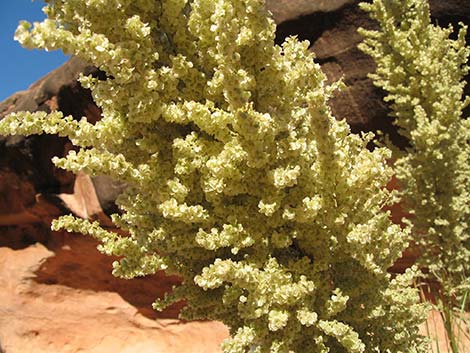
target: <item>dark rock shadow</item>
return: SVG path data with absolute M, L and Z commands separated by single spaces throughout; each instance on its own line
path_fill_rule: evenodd
M 330 12 L 317 12 L 310 14 L 297 17 L 297 18 L 285 21 L 277 25 L 276 32 L 275 43 L 279 45 L 283 43 L 286 38 L 290 36 L 296 36 L 300 41 L 307 40 L 312 44 L 326 31 L 335 27 L 339 20 L 340 21 L 343 16 L 343 7 L 338 10 Z
M 31 224 L 16 226 L 10 226 L 0 227 L 1 236 L 0 237 L 0 247 L 7 247 L 14 250 L 19 250 L 27 248 L 27 247 L 36 243 L 47 244 L 50 231 L 42 224 Z
M 162 312 L 157 312 L 152 309 L 152 304 L 156 298 L 163 298 L 164 294 L 171 291 L 172 286 L 180 283 L 180 278 L 173 276 L 166 276 L 163 270 L 154 275 L 128 280 L 117 278 L 112 275 L 112 262 L 117 259 L 101 254 L 96 248 L 98 242 L 91 238 L 80 234 L 53 233 L 47 248 L 55 253 L 55 256 L 48 258 L 36 272 L 35 282 L 48 285 L 61 285 L 82 290 L 117 292 L 125 300 L 132 305 L 143 315 L 151 319 L 164 318 L 176 318 L 184 303 L 177 303 Z

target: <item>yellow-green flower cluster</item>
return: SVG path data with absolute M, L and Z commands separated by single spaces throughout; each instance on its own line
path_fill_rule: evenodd
M 91 89 L 95 101 L 102 110 L 102 119 L 94 124 L 65 117 L 58 113 L 18 113 L 0 121 L 1 134 L 58 133 L 69 137 L 80 149 L 54 161 L 57 166 L 74 171 L 83 170 L 92 175 L 107 174 L 129 185 L 117 201 L 123 212 L 112 220 L 129 235 L 125 237 L 102 229 L 96 224 L 66 216 L 55 221 L 53 227 L 90 234 L 101 241 L 100 251 L 122 257 L 114 266 L 115 274 L 129 279 L 161 270 L 181 275 L 185 281 L 170 295 L 154 304 L 158 310 L 184 297 L 188 304 L 181 314 L 184 319 L 218 319 L 230 326 L 232 337 L 223 344 L 226 353 L 259 352 L 423 352 L 417 325 L 424 319 L 416 291 L 408 287 L 413 278 L 412 271 L 393 280 L 386 271 L 407 245 L 408 234 L 392 223 L 383 208 L 396 198 L 384 188 L 392 173 L 385 160 L 391 156 L 387 149 L 366 150 L 371 137 L 352 135 L 346 122 L 334 120 L 327 101 L 338 85 L 326 86 L 325 76 L 307 48 L 309 44 L 290 37 L 281 47 L 274 44 L 275 25 L 261 0 L 52 0 L 46 10 L 50 20 L 35 25 L 21 24 L 15 36 L 26 46 L 51 50 L 58 48 L 88 60 L 106 73 L 106 80 L 81 76 L 82 85 Z
M 470 119 L 464 119 L 463 111 L 470 101 L 469 97 L 463 99 L 463 91 L 466 83 L 463 79 L 470 69 L 468 62 L 470 50 L 465 41 L 466 27 L 462 25 L 455 39 L 448 38 L 455 32 L 452 27 L 443 29 L 431 23 L 428 2 L 420 0 L 376 0 L 371 4 L 363 4 L 363 8 L 380 24 L 380 31 L 362 31 L 366 38 L 361 48 L 373 57 L 377 64 L 377 71 L 372 76 L 376 85 L 387 91 L 386 101 L 391 102 L 391 107 L 401 134 L 409 140 L 409 147 L 404 151 L 396 151 L 395 171 L 403 190 L 405 204 L 411 216 L 414 240 L 420 247 L 423 255 L 420 261 L 443 284 L 446 295 L 450 296 L 470 289 Z

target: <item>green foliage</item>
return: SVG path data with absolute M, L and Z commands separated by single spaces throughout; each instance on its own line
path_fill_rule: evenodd
M 380 31 L 362 31 L 366 38 L 361 48 L 373 57 L 377 64 L 377 72 L 371 76 L 376 85 L 387 91 L 386 101 L 390 102 L 394 117 L 402 135 L 408 139 L 410 146 L 404 151 L 395 150 L 395 169 L 402 188 L 405 205 L 411 216 L 409 220 L 413 227 L 413 239 L 423 253 L 418 263 L 429 269 L 431 275 L 443 285 L 443 295 L 447 297 L 458 296 L 470 290 L 470 120 L 463 117 L 463 111 L 470 101 L 468 97 L 463 100 L 463 90 L 466 83 L 463 79 L 470 69 L 468 62 L 470 50 L 465 41 L 466 27 L 462 25 L 454 40 L 449 38 L 454 31 L 452 27 L 443 29 L 431 23 L 428 2 L 419 0 L 376 0 L 371 4 L 362 5 L 380 25 Z
M 53 228 L 89 234 L 101 241 L 100 251 L 121 257 L 114 265 L 114 274 L 128 279 L 162 270 L 181 275 L 184 281 L 172 294 L 154 304 L 158 310 L 184 297 L 189 303 L 180 315 L 186 319 L 218 319 L 230 326 L 232 337 L 223 344 L 224 352 L 241 353 L 256 347 L 255 352 L 422 352 L 426 349 L 417 329 L 425 314 L 415 289 L 409 287 L 415 275 L 412 270 L 394 279 L 386 272 L 407 245 L 408 232 L 391 223 L 383 207 L 395 200 L 395 195 L 384 188 L 393 173 L 386 163 L 391 153 L 382 147 L 369 152 L 365 147 L 372 137 L 352 135 L 346 122 L 334 120 L 327 101 L 338 85 L 326 86 L 325 76 L 308 51 L 308 43 L 290 37 L 281 47 L 274 44 L 275 25 L 261 0 L 53 0 L 46 9 L 49 19 L 39 25 L 20 24 L 16 36 L 24 46 L 51 50 L 58 48 L 92 62 L 108 75 L 105 80 L 81 76 L 80 83 L 92 90 L 93 98 L 102 111 L 102 119 L 95 124 L 64 117 L 59 113 L 17 113 L 0 121 L 1 134 L 57 133 L 68 136 L 79 149 L 53 161 L 60 168 L 97 175 L 106 174 L 129 184 L 117 201 L 124 214 L 113 216 L 113 221 L 129 235 L 123 236 L 104 230 L 97 224 L 67 216 L 54 221 Z

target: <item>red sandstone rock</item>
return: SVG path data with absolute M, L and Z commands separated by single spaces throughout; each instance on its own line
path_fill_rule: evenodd
M 331 12 L 337 10 L 348 3 L 352 3 L 356 0 L 317 0 L 313 1 L 309 0 L 266 0 L 267 7 L 272 13 L 276 23 L 280 23 L 291 20 L 297 19 L 298 17 L 320 12 Z
M 68 278 L 52 280 L 48 283 L 44 282 L 44 271 L 48 271 L 51 261 L 62 252 L 73 252 L 74 241 L 64 244 L 60 250 L 53 252 L 38 243 L 21 250 L 14 250 L 4 247 L 0 249 L 0 329 L 0 350 L 6 353 L 146 353 L 164 352 L 179 353 L 212 353 L 221 352 L 219 346 L 222 340 L 227 337 L 228 331 L 222 324 L 215 322 L 182 322 L 173 318 L 160 318 L 156 320 L 146 315 L 146 311 L 140 312 L 138 305 L 129 301 L 122 293 L 104 288 L 90 288 L 86 283 L 92 283 L 96 286 L 95 269 L 85 274 L 75 260 L 64 268 L 54 270 L 64 271 Z M 158 283 L 160 277 L 151 278 L 154 283 L 153 287 L 167 287 L 170 283 Z M 130 294 L 134 297 L 139 296 L 137 290 L 149 290 L 153 288 L 138 288 L 134 287 L 135 292 Z M 80 279 L 79 273 L 87 276 Z

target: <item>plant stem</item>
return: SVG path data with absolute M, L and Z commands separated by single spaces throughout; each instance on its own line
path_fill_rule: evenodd
M 452 308 L 450 304 L 447 300 L 444 300 L 443 302 L 441 314 L 446 332 L 448 338 L 450 343 L 451 349 L 453 353 L 459 353 L 459 348 L 454 334 L 453 327 L 452 323 L 453 323 L 452 315 L 451 310 L 452 312 Z

